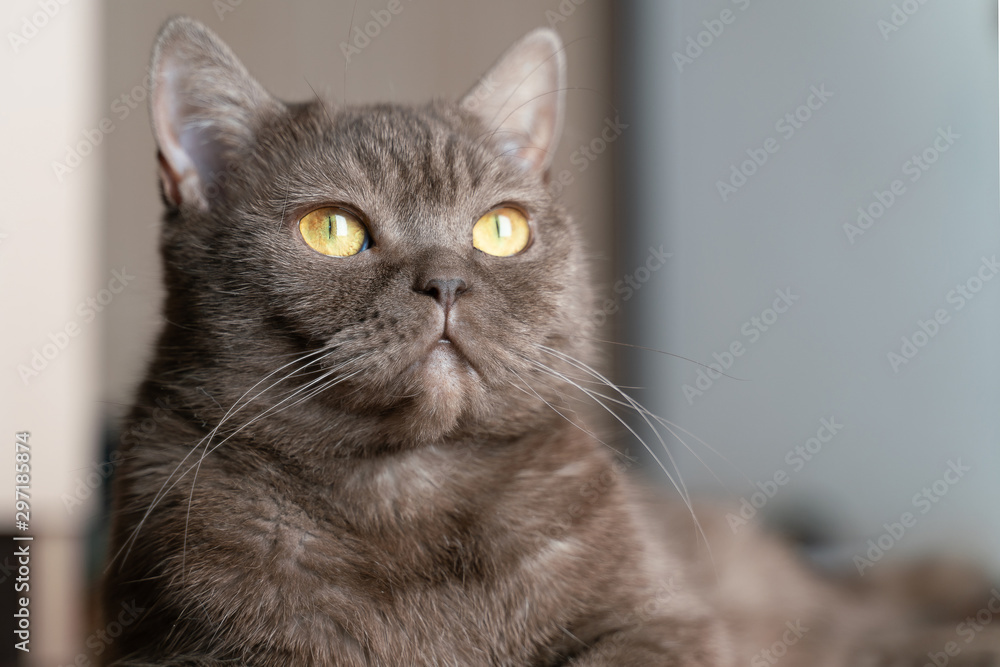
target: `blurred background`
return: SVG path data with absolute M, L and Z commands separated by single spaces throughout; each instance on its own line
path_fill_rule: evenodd
M 99 567 L 103 487 L 114 468 L 115 421 L 126 409 L 159 326 L 158 191 L 148 112 L 146 66 L 156 31 L 168 16 L 187 13 L 217 31 L 269 91 L 295 101 L 319 91 L 339 102 L 413 102 L 461 96 L 509 44 L 534 27 L 550 24 L 564 37 L 569 68 L 568 119 L 554 168 L 563 196 L 587 235 L 597 291 L 594 336 L 687 357 L 683 359 L 636 347 L 610 346 L 603 364 L 638 400 L 672 426 L 659 428 L 692 495 L 712 498 L 735 530 L 769 519 L 830 543 L 814 554 L 837 566 L 867 573 L 887 558 L 947 552 L 976 559 L 1000 576 L 1000 386 L 996 340 L 1000 334 L 998 139 L 997 7 L 995 2 L 736 0 L 685 1 L 513 0 L 507 2 L 400 0 L 401 10 L 385 23 L 386 0 L 346 2 L 11 0 L 5 4 L 0 127 L 6 148 L 0 197 L 0 301 L 4 314 L 0 422 L 13 466 L 15 432 L 31 432 L 31 529 L 15 531 L 12 493 L 5 495 L 3 532 L 33 536 L 30 569 L 31 653 L 18 655 L 7 639 L 0 647 L 6 665 L 83 665 L 112 638 L 93 627 L 88 595 Z M 17 568 L 11 536 L 0 538 L 0 613 L 12 619 Z M 669 484 L 639 443 L 621 437 L 652 475 Z M 664 462 L 667 457 L 653 432 L 636 429 Z M 914 519 L 898 537 L 887 529 L 908 512 Z

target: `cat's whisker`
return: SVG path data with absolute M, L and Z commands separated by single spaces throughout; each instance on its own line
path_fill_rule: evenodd
M 646 442 L 639 437 L 640 441 L 655 459 L 664 473 L 681 495 L 690 513 L 697 531 L 705 543 L 710 562 L 715 570 L 715 560 L 706 534 L 695 512 L 679 469 L 669 449 L 657 430 L 652 424 L 644 413 L 640 411 L 639 414 L 653 431 L 660 442 L 668 458 L 678 474 L 679 483 L 675 481 L 661 461 L 657 458 Z M 563 361 L 604 382 L 618 393 L 627 401 L 643 411 L 648 412 L 644 407 L 598 372 L 586 364 L 561 351 L 542 345 L 536 345 L 537 348 Z M 608 408 L 599 398 L 594 397 L 595 401 L 610 412 L 638 438 L 637 434 L 615 413 Z M 576 384 L 578 389 L 592 395 L 593 393 Z
M 252 391 L 274 375 L 289 367 L 313 357 L 305 366 L 311 365 L 325 357 L 319 356 L 324 353 L 328 354 L 333 351 L 324 348 L 313 352 L 302 355 L 271 372 L 252 386 L 238 398 L 214 428 L 195 445 L 178 463 L 158 490 L 145 513 L 121 548 L 109 562 L 109 566 L 122 555 L 123 549 L 122 564 L 127 559 L 136 540 L 145 522 L 166 493 L 172 489 L 173 485 L 167 488 L 171 481 L 190 456 L 196 452 L 204 442 L 210 441 L 229 417 L 235 414 L 265 393 L 301 369 L 297 369 L 276 381 L 250 399 L 239 405 Z
M 496 154 L 479 169 L 478 172 L 477 178 L 481 178 L 487 168 L 495 162 L 507 156 L 515 155 L 522 150 L 520 147 L 515 147 Z
M 694 510 L 692 502 L 686 492 L 686 487 L 676 481 L 648 444 L 616 413 L 610 408 L 594 393 L 574 383 L 557 371 L 548 368 L 539 362 L 535 362 L 539 367 L 552 373 L 568 382 L 587 395 L 616 419 L 642 444 L 659 466 L 664 474 L 681 496 L 691 516 L 696 529 L 705 543 L 709 558 L 714 570 L 715 563 L 710 544 L 702 526 Z M 676 463 L 669 457 L 672 464 L 677 468 Z M 678 468 L 678 477 L 680 477 L 680 472 Z
M 677 440 L 683 444 L 701 461 L 701 458 L 673 431 L 677 430 L 692 438 L 728 465 L 746 481 L 752 485 L 753 481 L 742 469 L 737 466 L 727 457 L 713 446 L 695 434 L 675 423 L 647 410 L 645 414 L 665 427 Z M 627 407 L 624 401 L 622 401 L 602 395 L 607 399 L 615 402 Z M 711 467 L 702 461 L 708 471 L 718 480 Z
M 699 437 L 676 424 L 652 412 L 634 401 L 625 401 L 594 391 L 597 396 L 616 404 L 631 409 L 643 416 L 652 419 L 661 425 L 682 445 L 697 459 L 721 486 L 728 488 L 726 484 L 722 481 L 711 466 L 678 434 L 677 430 L 683 431 L 687 435 L 695 439 L 710 451 L 735 469 L 745 479 L 749 480 L 746 474 L 716 449 Z M 616 385 L 617 389 L 636 388 Z M 673 459 L 667 447 L 667 453 L 673 463 Z M 595 384 L 608 384 L 594 381 Z
M 540 400 L 557 414 L 573 426 L 592 438 L 599 443 L 615 451 L 614 448 L 606 443 L 589 430 L 568 417 L 539 394 L 522 376 L 512 369 L 509 369 L 511 373 L 517 377 L 525 386 L 527 390 L 512 384 L 511 385 L 525 393 L 529 392 Z
M 574 334 L 570 334 L 571 337 L 598 343 L 605 344 L 614 345 L 653 352 L 663 355 L 677 358 L 716 372 L 723 376 L 733 380 L 743 382 L 748 381 L 748 379 L 734 377 L 703 363 L 681 355 L 650 347 L 627 343 L 606 340 Z
M 343 98 L 345 105 L 348 100 L 348 66 L 351 58 L 345 58 L 343 85 Z M 350 22 L 347 37 L 348 42 L 350 41 L 351 33 L 353 30 L 358 0 L 355 0 L 352 10 Z
M 587 377 L 581 377 L 578 375 L 572 374 L 569 370 L 563 369 L 560 372 L 567 377 L 582 384 L 601 386 L 605 386 L 606 383 Z M 523 359 L 531 363 L 536 364 L 541 363 L 537 360 L 522 354 L 518 355 Z
M 216 435 L 227 421 L 265 394 L 273 389 L 283 382 L 298 376 L 311 366 L 324 360 L 331 354 L 333 350 L 325 348 L 301 357 L 273 371 L 259 381 L 244 393 L 223 416 L 207 437 L 206 449 Z M 246 396 L 258 386 L 276 373 L 298 362 L 307 360 L 310 356 L 315 357 L 271 384 L 247 400 Z M 201 445 L 205 440 L 204 438 L 195 448 Z M 324 356 L 315 356 L 322 353 Z M 317 373 L 322 369 L 316 369 Z
M 198 391 L 202 394 L 207 397 L 221 410 L 223 409 L 216 399 L 204 389 L 204 387 L 199 386 Z
M 674 427 L 675 425 L 644 408 L 637 408 L 636 406 L 616 398 L 605 395 L 595 391 L 596 394 L 606 400 L 641 413 L 659 423 L 681 444 L 692 454 L 722 487 L 728 489 L 726 485 L 718 476 L 713 469 L 677 432 Z
M 599 395 L 575 384 L 577 389 L 583 392 L 618 420 L 643 446 L 651 456 L 680 495 L 691 516 L 696 531 L 705 545 L 709 560 L 713 570 L 718 577 L 716 565 L 711 545 L 701 523 L 696 514 L 692 503 L 683 484 L 679 485 L 649 445 L 618 415 L 599 399 Z M 668 458 L 677 470 L 678 478 L 681 478 L 679 469 L 667 450 Z
M 669 448 L 657 429 L 643 412 L 645 409 L 634 399 L 615 385 L 607 378 L 586 364 L 566 354 L 552 348 L 542 345 L 537 345 L 539 349 L 564 361 L 595 378 L 614 390 L 633 406 L 654 434 L 661 445 L 671 464 L 677 472 L 679 483 L 674 483 L 685 500 L 690 506 L 690 499 L 689 494 L 678 467 Z
M 593 89 L 580 87 L 572 87 L 562 86 L 527 99 L 520 104 L 511 109 L 508 113 L 499 123 L 497 122 L 499 111 L 493 117 L 493 122 L 489 123 L 495 129 L 482 133 L 479 137 L 479 146 L 483 147 L 489 142 L 494 141 L 497 135 L 503 132 L 514 134 L 518 134 L 506 128 L 507 121 L 519 110 L 534 103 L 546 96 L 562 93 L 567 91 L 586 90 L 593 92 L 598 92 Z M 502 152 L 496 155 L 477 170 L 476 177 L 480 179 L 491 164 L 507 155 L 521 151 L 520 146 Z M 543 67 L 545 63 L 543 62 L 525 76 L 524 81 L 528 79 L 534 71 Z M 516 89 L 505 99 L 504 103 L 513 98 L 516 93 Z M 542 150 L 536 146 L 534 150 Z M 564 46 L 560 51 L 566 51 Z M 500 110 L 505 105 L 500 105 Z M 543 151 L 549 154 L 551 151 Z M 557 55 L 553 54 L 550 58 Z M 613 110 L 617 113 L 617 109 Z
M 310 376 L 328 373 L 332 369 L 317 368 L 313 368 L 308 370 L 302 370 L 298 371 L 284 379 L 288 380 L 299 377 L 306 378 Z M 295 387 L 283 392 L 278 392 L 276 398 L 283 398 L 288 396 L 297 392 L 299 388 Z M 337 367 L 337 369 L 345 367 L 349 362 L 345 362 L 345 363 Z
M 296 358 L 273 371 L 261 379 L 240 396 L 226 412 L 213 429 L 195 446 L 194 451 L 206 440 L 210 443 L 212 439 L 229 419 L 266 393 L 281 383 L 295 376 L 310 366 L 323 360 L 333 351 L 331 349 L 323 348 Z M 274 375 L 289 367 L 309 359 L 309 361 L 271 384 L 250 398 L 246 398 L 251 392 Z
M 311 381 L 274 405 L 264 411 L 224 438 L 209 450 L 210 440 L 205 446 L 205 450 L 197 462 L 180 475 L 168 491 L 172 489 L 187 473 L 194 469 L 194 473 L 188 500 L 188 506 L 185 519 L 184 539 L 182 544 L 181 573 L 185 572 L 186 547 L 191 509 L 197 480 L 203 461 L 211 454 L 237 434 L 270 414 L 281 404 L 308 390 L 311 386 L 326 379 L 348 364 L 362 359 L 368 355 L 363 355 L 333 368 L 320 377 Z M 339 378 L 321 387 L 322 392 L 340 382 L 361 372 L 361 368 L 348 376 Z M 299 401 L 294 404 L 281 409 L 286 409 L 303 402 Z M 317 392 L 308 395 L 310 399 Z
M 604 384 L 593 380 L 582 380 L 561 370 L 558 374 L 534 359 L 521 355 L 520 356 L 526 361 L 536 366 L 536 370 L 541 372 L 541 378 L 550 378 L 557 381 L 555 385 L 548 384 L 544 385 L 551 391 L 555 391 L 563 400 L 590 406 L 594 401 L 594 397 L 591 392 L 603 398 L 608 398 L 595 390 L 572 392 L 560 391 L 567 383 L 568 378 L 577 383 L 604 386 Z M 623 401 L 611 400 L 614 402 L 630 408 Z M 518 375 L 513 369 L 509 369 L 512 374 Z M 537 397 L 544 401 L 544 398 L 536 393 Z M 519 376 L 523 383 L 523 377 Z
M 283 221 L 285 220 L 291 187 L 291 180 L 286 176 L 284 178 L 285 182 L 283 187 L 284 193 L 281 209 L 281 213 L 278 220 Z M 318 100 L 319 97 L 315 90 L 312 91 Z M 325 107 L 320 99 L 319 103 L 325 110 Z M 311 84 L 306 80 L 307 85 L 312 89 Z
M 205 450 L 200 459 L 199 464 L 209 455 L 237 434 L 261 419 L 273 413 L 280 412 L 277 408 L 287 401 L 309 391 L 312 386 L 327 379 L 349 364 L 365 359 L 368 355 L 362 355 L 329 370 L 321 376 L 310 381 L 248 421 L 231 433 L 227 434 L 224 438 L 209 449 L 210 442 L 206 445 Z M 321 387 L 320 391 L 324 391 L 334 385 L 360 373 L 364 369 L 360 369 L 346 376 L 339 377 Z M 301 401 L 281 409 L 286 409 L 301 402 Z M 309 396 L 315 395 L 318 391 Z
M 273 414 L 278 414 L 286 410 L 297 406 L 328 390 L 339 383 L 346 381 L 362 373 L 364 369 L 360 369 L 345 376 L 337 377 L 316 389 L 311 392 L 294 403 L 278 410 Z
M 588 396 L 609 413 L 640 442 L 657 463 L 690 509 L 690 502 L 687 496 L 686 491 L 682 484 L 678 484 L 654 451 L 637 432 L 593 392 L 572 381 L 568 376 L 535 360 L 529 360 L 540 369 L 570 384 Z

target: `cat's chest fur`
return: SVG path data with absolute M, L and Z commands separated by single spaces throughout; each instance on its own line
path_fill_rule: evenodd
M 533 439 L 500 452 L 429 448 L 347 466 L 329 485 L 291 477 L 286 468 L 264 467 L 251 476 L 227 466 L 224 458 L 202 464 L 206 480 L 184 521 L 162 529 L 175 533 L 186 530 L 184 562 L 174 561 L 162 575 L 179 582 L 175 600 L 163 599 L 161 603 L 186 607 L 178 637 L 202 632 L 206 639 L 225 630 L 227 649 L 218 649 L 218 656 L 253 654 L 258 645 L 297 664 L 497 664 L 554 664 L 593 636 L 586 636 L 595 597 L 614 596 L 624 584 L 613 575 L 621 560 L 635 557 L 628 539 L 630 518 L 616 502 L 588 503 L 582 491 L 603 477 L 608 487 L 617 484 L 609 459 L 572 434 L 560 434 L 547 444 Z M 607 580 L 604 586 L 580 586 L 581 581 Z M 496 475 L 498 465 L 511 473 Z M 619 489 L 605 488 L 613 499 Z

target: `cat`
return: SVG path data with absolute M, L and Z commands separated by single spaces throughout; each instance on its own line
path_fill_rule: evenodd
M 163 329 L 125 428 L 142 423 L 159 400 L 173 409 L 127 444 L 114 485 L 112 544 L 103 592 L 105 615 L 116 616 L 124 604 L 141 611 L 100 658 L 108 665 L 401 666 L 675 666 L 909 664 L 938 636 L 909 630 L 900 602 L 843 587 L 806 573 L 786 546 L 748 530 L 735 537 L 723 522 L 695 523 L 688 506 L 665 503 L 637 481 L 573 410 L 591 380 L 614 390 L 592 366 L 592 341 L 581 334 L 592 312 L 580 236 L 550 187 L 548 171 L 562 126 L 566 68 L 560 39 L 553 30 L 536 29 L 512 46 L 461 101 L 412 105 L 339 106 L 321 99 L 291 105 L 271 97 L 211 30 L 180 17 L 165 24 L 153 49 L 151 109 L 165 212 L 161 245 L 167 291 Z

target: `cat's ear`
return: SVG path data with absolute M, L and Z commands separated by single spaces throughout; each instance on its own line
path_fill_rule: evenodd
M 465 95 L 460 103 L 463 109 L 477 114 L 495 136 L 505 153 L 516 157 L 529 169 L 543 173 L 551 162 L 561 131 L 564 108 L 565 86 L 565 59 L 562 42 L 557 33 L 551 29 L 541 28 L 532 31 L 508 49 L 482 79 Z
M 184 17 L 171 19 L 162 29 L 155 44 L 151 66 L 152 83 L 151 110 L 154 130 L 159 152 L 160 171 L 165 195 L 172 204 L 179 206 L 183 203 L 205 210 L 209 209 L 227 170 L 236 165 L 241 153 L 253 139 L 254 130 L 262 116 L 279 110 L 284 106 L 254 80 L 226 44 L 202 24 Z

